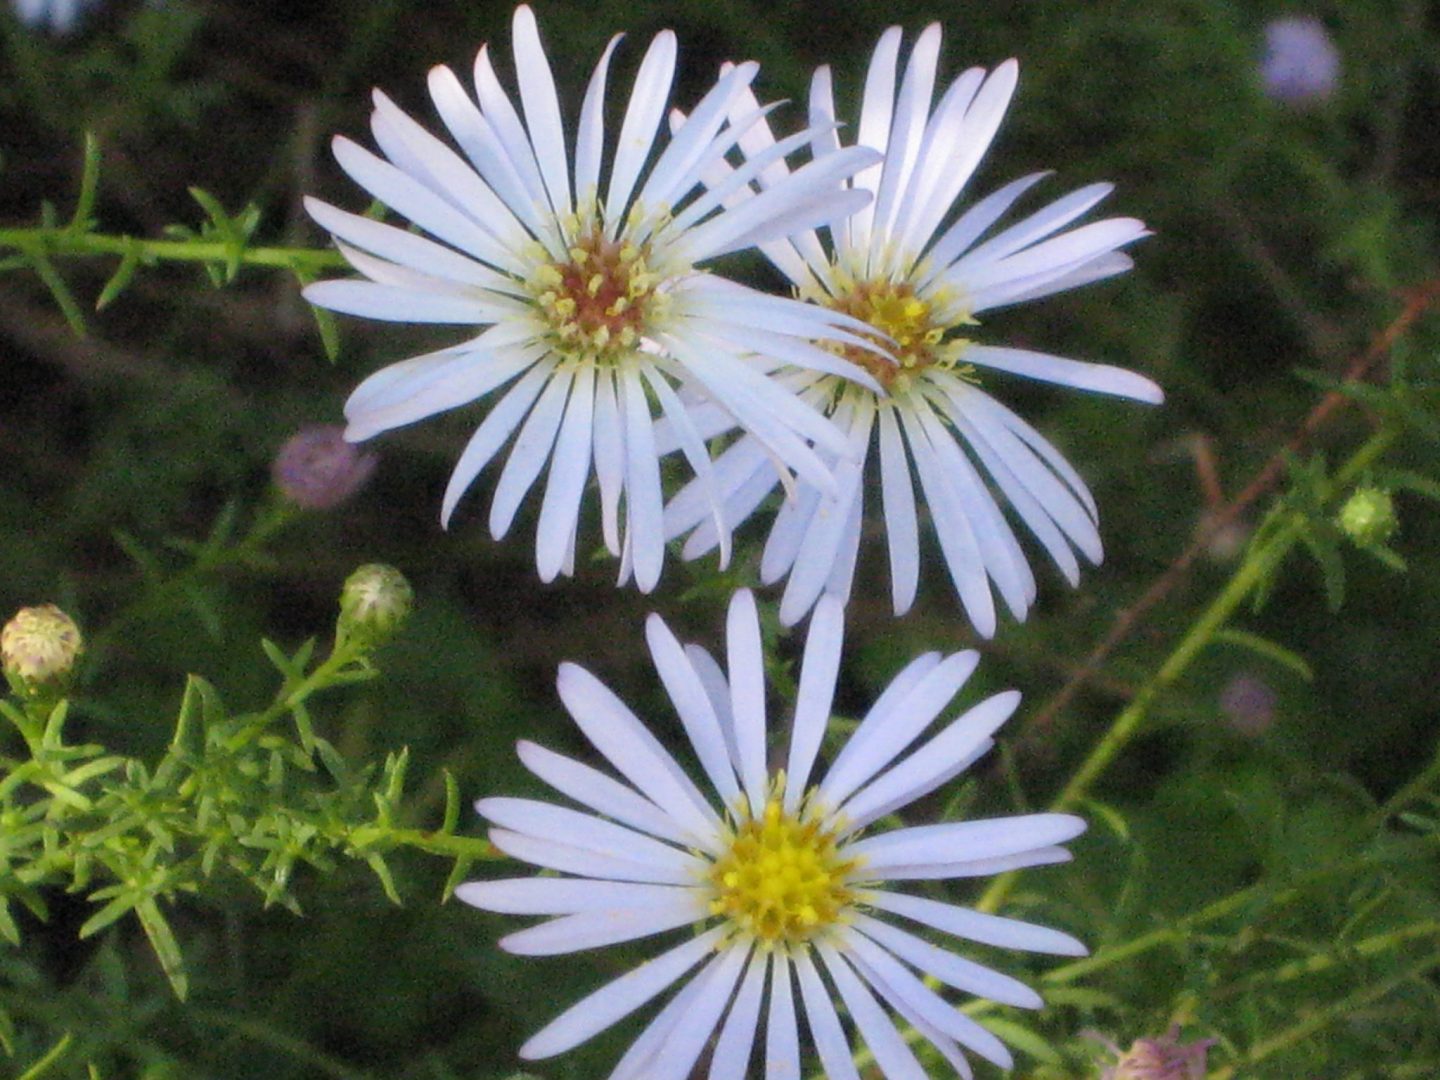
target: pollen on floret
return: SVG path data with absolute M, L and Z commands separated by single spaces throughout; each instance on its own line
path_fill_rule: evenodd
M 609 238 L 598 222 L 581 229 L 578 220 L 564 260 L 542 262 L 530 276 L 529 284 L 538 306 L 549 324 L 556 350 L 574 358 L 603 363 L 614 363 L 633 348 L 649 325 L 665 306 L 665 297 L 656 290 L 660 277 L 648 269 L 645 247 Z
M 885 336 L 873 340 L 896 359 L 894 365 L 873 352 L 852 344 L 839 347 L 842 356 L 869 372 L 887 391 L 895 392 L 908 388 L 913 377 L 932 367 L 953 369 L 971 342 L 960 337 L 946 337 L 954 327 L 972 320 L 941 319 L 951 306 L 945 296 L 921 297 L 910 282 L 856 280 L 842 274 L 839 278 L 840 292 L 819 299 L 828 307 L 868 323 Z
M 859 861 L 840 855 L 835 823 L 804 807 L 798 813 L 786 812 L 780 799 L 772 796 L 759 817 L 751 815 L 747 803 L 737 813 L 728 849 L 714 864 L 708 877 L 715 892 L 710 903 L 711 914 L 728 919 L 739 933 L 769 947 L 800 944 L 845 921 L 856 894 L 849 884 Z

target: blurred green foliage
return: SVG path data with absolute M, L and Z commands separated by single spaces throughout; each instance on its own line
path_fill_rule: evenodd
M 1320 573 L 1293 558 L 1272 569 L 1263 608 L 1246 608 L 1165 693 L 1083 808 L 1093 825 L 1072 866 L 1023 876 L 1005 910 L 1077 933 L 1098 951 L 1090 962 L 1002 961 L 1039 984 L 1052 1006 L 1036 1016 L 996 1012 L 1030 1077 L 1094 1077 L 1105 1055 L 1086 1028 L 1124 1045 L 1181 1021 L 1190 1037 L 1214 1036 L 1213 1075 L 1360 1078 L 1440 1075 L 1436 1012 L 1440 909 L 1436 776 L 1417 784 L 1440 730 L 1440 519 L 1434 507 L 1440 320 L 1421 311 L 1386 349 L 1370 380 L 1294 457 L 1281 500 L 1261 501 L 1226 530 L 1066 708 L 1037 728 L 1025 722 L 1215 511 L 1276 452 L 1418 287 L 1434 283 L 1440 199 L 1440 13 L 1417 0 L 1355 0 L 1317 4 L 1344 57 L 1340 91 L 1307 110 L 1266 100 L 1255 72 L 1264 21 L 1292 6 L 1207 0 L 1110 0 L 1097 4 L 754 3 L 539 2 L 538 12 L 564 97 L 573 101 L 609 33 L 630 31 L 623 63 L 662 25 L 681 39 L 680 103 L 693 102 L 724 58 L 760 59 L 762 96 L 802 102 L 812 67 L 832 63 L 842 100 L 855 100 L 871 43 L 885 25 L 945 21 L 944 74 L 1018 55 L 1021 90 L 974 191 L 1036 169 L 1056 169 L 1051 191 L 1108 178 L 1114 211 L 1142 216 L 1154 231 L 1126 277 L 986 321 L 1006 341 L 1143 370 L 1168 389 L 1156 410 L 1025 385 L 999 387 L 1081 468 L 1099 500 L 1108 560 L 1073 592 L 1050 573 L 1028 623 L 1003 626 L 970 693 L 1020 686 L 1028 701 L 986 769 L 936 800 L 937 816 L 1045 805 L 1245 556 L 1283 518 L 1302 521 Z M 510 749 L 520 735 L 579 751 L 552 690 L 555 664 L 573 658 L 599 674 L 670 739 L 678 733 L 640 649 L 643 613 L 659 609 L 687 637 L 717 643 L 728 589 L 752 576 L 744 558 L 727 578 L 673 563 L 654 597 L 613 589 L 613 564 L 598 560 L 551 587 L 535 582 L 524 512 L 513 543 L 493 544 L 467 500 L 447 534 L 437 524 L 440 491 L 477 408 L 386 437 L 379 475 L 344 508 L 289 518 L 251 549 L 204 561 L 266 515 L 269 458 L 301 423 L 336 420 L 348 389 L 382 364 L 451 338 L 443 331 L 343 322 L 334 363 L 291 274 L 231 263 L 222 289 L 198 266 L 137 267 L 123 292 L 93 310 L 122 259 L 103 260 L 49 260 L 75 304 L 69 321 L 31 265 L 0 261 L 0 613 L 49 599 L 76 616 L 93 642 L 67 724 L 73 738 L 152 764 L 165 754 L 186 672 L 202 676 L 226 702 L 265 700 L 275 677 L 254 644 L 267 636 L 288 656 L 330 620 L 341 581 L 357 563 L 379 559 L 402 568 L 417 588 L 417 615 L 377 661 L 385 676 L 314 709 L 314 730 L 351 762 L 409 749 L 408 826 L 433 830 L 444 820 L 447 770 L 467 796 L 533 791 Z M 393 907 L 364 864 L 293 875 L 306 915 L 268 908 L 253 890 L 221 888 L 164 908 L 189 967 L 189 1003 L 176 1002 L 138 927 L 126 919 L 80 941 L 92 905 L 59 889 L 45 894 L 46 922 L 18 913 L 21 944 L 0 946 L 0 1060 L 19 1074 L 54 1051 L 43 1076 L 512 1078 L 524 1033 L 645 951 L 642 946 L 550 962 L 512 958 L 493 948 L 503 920 L 429 899 L 442 893 L 446 861 L 405 853 L 389 861 L 404 908 Z M 227 222 L 258 245 L 322 246 L 299 206 L 304 192 L 362 208 L 325 149 L 335 131 L 364 140 L 372 85 L 428 118 L 423 75 L 436 62 L 467 69 L 481 41 L 507 42 L 511 4 L 493 2 L 106 0 L 66 39 L 26 30 L 0 11 L 0 226 L 67 220 L 84 183 L 85 134 L 96 137 L 100 182 L 84 212 L 104 234 L 161 238 L 176 224 L 227 243 Z M 976 645 L 943 586 L 928 589 L 908 619 L 893 621 L 876 551 L 866 548 L 850 617 L 841 710 L 855 715 L 915 651 Z M 1391 492 L 1399 524 L 1381 560 L 1342 539 L 1329 463 L 1343 462 L 1379 423 L 1396 436 L 1367 482 Z M 554 1080 L 600 1076 L 632 1029 L 624 1027 L 533 1073 Z M 774 285 L 753 258 L 730 269 Z

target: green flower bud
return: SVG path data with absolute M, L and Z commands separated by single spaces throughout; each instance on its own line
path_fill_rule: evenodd
M 83 638 L 76 623 L 56 605 L 46 604 L 22 609 L 0 630 L 0 657 L 5 675 L 13 690 L 21 697 L 61 696 L 67 688 L 77 660 L 83 650 Z
M 1359 547 L 1372 547 L 1383 545 L 1396 531 L 1398 524 L 1392 497 L 1386 490 L 1369 487 L 1363 487 L 1356 490 L 1345 503 L 1338 515 L 1338 526 Z
M 337 625 L 337 640 L 372 647 L 383 643 L 393 636 L 408 617 L 413 607 L 413 590 L 404 576 L 392 566 L 376 563 L 361 566 L 348 577 L 343 587 L 340 600 L 340 615 Z

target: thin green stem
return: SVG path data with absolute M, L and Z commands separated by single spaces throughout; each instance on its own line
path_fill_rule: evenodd
M 233 244 L 222 241 L 199 240 L 161 240 L 79 231 L 69 227 L 39 226 L 24 228 L 0 228 L 0 247 L 28 253 L 39 251 L 50 255 L 91 257 L 106 256 L 124 257 L 136 252 L 142 262 L 190 262 L 223 264 L 236 258 L 237 254 Z M 237 252 L 241 264 L 286 269 L 304 269 L 312 272 L 345 266 L 345 262 L 339 252 L 326 248 L 313 248 L 270 246 L 246 247 Z
M 60 1039 L 42 1058 L 37 1061 L 20 1076 L 17 1080 L 38 1080 L 54 1065 L 64 1056 L 73 1040 L 73 1035 L 67 1032 Z
M 1207 648 L 1236 611 L 1301 538 L 1306 523 L 1297 517 L 1280 525 L 1267 542 L 1251 551 L 1226 585 L 1189 628 L 1166 660 L 1115 718 L 1050 807 L 1062 812 L 1078 805 L 1125 747 L 1131 742 L 1147 718 L 1153 701 L 1186 673 L 1192 662 Z M 1329 494 L 1333 497 L 1342 492 L 1376 462 L 1398 437 L 1398 432 L 1388 427 L 1375 432 L 1332 477 Z M 994 912 L 1008 897 L 1018 879 L 1018 870 L 998 876 L 977 902 L 979 911 Z
M 1246 1057 L 1247 1064 L 1254 1065 L 1273 1055 L 1307 1039 L 1330 1024 L 1352 1016 L 1359 1009 L 1386 996 L 1399 986 L 1423 975 L 1440 964 L 1440 951 L 1424 957 L 1393 978 L 1374 986 L 1367 987 L 1312 1013 L 1299 1023 L 1253 1046 Z

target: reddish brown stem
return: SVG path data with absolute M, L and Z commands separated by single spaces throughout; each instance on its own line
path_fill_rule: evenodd
M 1212 539 L 1277 484 L 1285 470 L 1287 456 L 1301 450 L 1339 408 L 1353 399 L 1341 390 L 1327 391 L 1285 444 L 1264 463 L 1240 494 L 1208 515 L 1192 540 L 1179 556 L 1150 584 L 1134 603 L 1118 611 L 1108 632 L 1055 694 L 1033 713 L 1023 733 L 1028 737 L 1042 735 L 1081 689 L 1096 676 L 1112 652 L 1136 629 L 1145 616 L 1179 584 Z M 1342 381 L 1352 383 L 1364 380 L 1422 315 L 1440 302 L 1440 278 L 1403 293 L 1404 309 L 1348 365 Z

